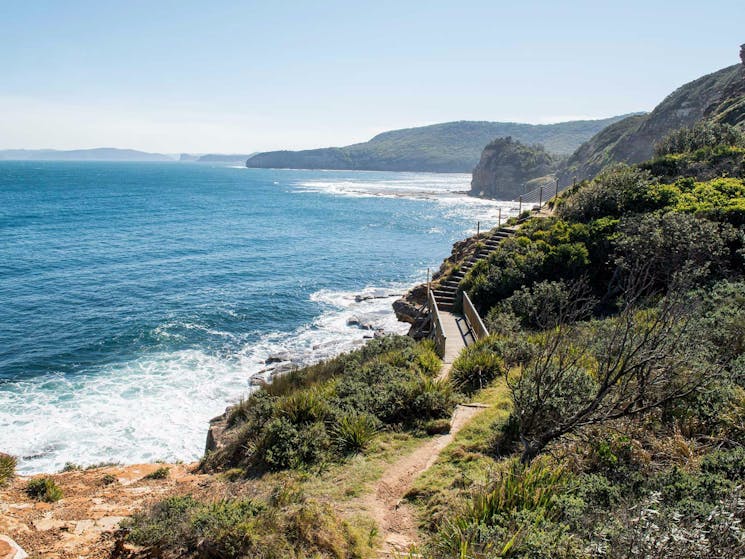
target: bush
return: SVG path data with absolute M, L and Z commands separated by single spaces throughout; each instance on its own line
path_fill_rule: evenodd
M 148 480 L 158 480 L 167 479 L 170 475 L 170 468 L 163 466 L 158 468 L 149 474 L 143 477 L 143 479 Z
M 63 493 L 61 489 L 52 478 L 46 477 L 32 479 L 28 482 L 26 488 L 26 492 L 29 497 L 33 499 L 50 503 L 59 501 L 63 497 Z
M 360 452 L 365 449 L 377 434 L 380 428 L 380 423 L 375 417 L 368 414 L 348 413 L 338 418 L 336 425 L 332 428 L 331 433 L 332 439 L 337 448 L 344 454 L 351 454 Z
M 486 339 L 477 342 L 465 348 L 454 362 L 450 374 L 450 378 L 453 385 L 457 390 L 470 394 L 485 387 L 496 378 L 506 373 L 506 367 L 503 358 L 489 348 L 490 340 Z
M 336 515 L 330 506 L 322 505 L 304 498 L 272 499 L 268 502 L 249 499 L 225 499 L 213 502 L 199 501 L 190 496 L 169 497 L 122 524 L 129 542 L 156 549 L 165 556 L 195 556 L 207 559 L 236 559 L 246 557 L 261 559 L 304 559 L 310 557 L 321 559 L 360 559 L 370 553 L 369 537 L 365 537 Z
M 261 434 L 261 438 L 258 442 L 255 450 L 257 462 L 267 469 L 276 471 L 293 468 L 300 468 L 321 463 L 327 459 L 331 441 L 323 423 L 318 422 L 305 425 L 299 428 L 286 417 L 276 417 L 267 423 Z
M 15 470 L 17 463 L 16 457 L 4 453 L 0 453 L 0 487 L 3 487 L 9 483 L 15 476 Z
M 745 134 L 733 126 L 703 121 L 689 128 L 682 128 L 672 132 L 654 145 L 654 156 L 661 156 L 671 154 L 679 154 L 696 151 L 705 148 L 713 148 L 721 145 L 745 147 Z
M 431 420 L 425 423 L 423 426 L 424 431 L 429 435 L 448 434 L 451 429 L 451 419 L 437 419 L 435 420 Z

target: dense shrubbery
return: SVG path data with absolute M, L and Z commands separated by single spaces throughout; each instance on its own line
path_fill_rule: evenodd
M 562 195 L 553 218 L 531 220 L 487 260 L 474 267 L 463 284 L 486 317 L 493 338 L 486 349 L 513 369 L 505 376 L 513 405 L 509 418 L 493 426 L 492 437 L 481 442 L 481 460 L 494 460 L 482 468 L 486 480 L 466 485 L 457 498 L 445 492 L 453 502 L 438 507 L 452 512 L 436 525 L 428 549 L 431 557 L 624 557 L 708 558 L 745 556 L 745 492 L 745 268 L 744 261 L 745 192 L 742 133 L 727 127 L 703 126 L 674 134 L 660 145 L 657 160 L 637 167 L 615 166 Z M 507 506 L 512 487 L 520 497 L 519 506 Z M 474 442 L 469 441 L 469 460 L 476 460 Z
M 231 430 L 229 442 L 223 449 L 206 457 L 204 465 L 210 469 L 240 466 L 247 470 L 279 470 L 320 465 L 364 449 L 380 429 L 394 425 L 412 429 L 422 428 L 428 421 L 450 417 L 455 404 L 454 393 L 447 382 L 434 380 L 434 375 L 439 369 L 440 362 L 430 342 L 416 343 L 406 337 L 392 336 L 371 341 L 359 350 L 330 361 L 288 373 L 255 393 L 230 411 L 228 419 Z
M 369 556 L 374 532 L 343 522 L 330 507 L 305 499 L 302 494 L 291 487 L 277 488 L 270 500 L 234 499 L 205 502 L 186 496 L 170 497 L 156 504 L 150 511 L 136 515 L 124 524 L 128 540 L 139 545 L 154 546 L 158 549 L 209 558 L 303 559 L 308 558 L 354 559 Z
M 720 146 L 728 147 L 732 146 L 745 148 L 745 134 L 731 125 L 706 122 L 701 122 L 690 128 L 684 128 L 674 131 L 657 143 L 654 147 L 655 156 L 682 154 L 708 148 L 714 148 Z

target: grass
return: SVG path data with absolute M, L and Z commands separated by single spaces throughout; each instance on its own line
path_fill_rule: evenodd
M 340 417 L 332 432 L 332 439 L 339 449 L 346 454 L 353 454 L 358 453 L 367 448 L 380 429 L 380 423 L 375 417 L 368 414 L 348 413 Z
M 161 466 L 152 472 L 143 477 L 144 480 L 158 480 L 167 479 L 170 475 L 170 467 Z
M 15 476 L 15 470 L 17 463 L 16 458 L 8 454 L 0 453 L 0 487 L 7 485 Z
M 463 489 L 470 487 L 475 483 L 485 483 L 490 474 L 497 466 L 498 462 L 487 453 L 494 433 L 494 425 L 506 421 L 510 413 L 511 403 L 508 389 L 501 379 L 474 395 L 473 402 L 490 406 L 476 416 L 456 434 L 453 440 L 441 453 L 437 461 L 415 481 L 406 498 L 412 500 L 420 511 L 420 517 L 427 520 L 427 524 L 431 527 L 449 511 Z
M 51 503 L 59 501 L 63 497 L 63 493 L 61 489 L 52 478 L 46 477 L 32 479 L 28 481 L 25 491 L 30 498 L 40 501 Z
M 129 541 L 138 545 L 153 546 L 160 550 L 203 557 L 272 559 L 281 557 L 301 559 L 363 559 L 371 555 L 374 543 L 374 529 L 368 524 L 353 524 L 340 518 L 331 505 L 311 500 L 291 485 L 284 484 L 276 487 L 270 498 L 232 498 L 217 500 L 202 500 L 189 496 L 175 496 L 163 500 L 147 512 L 136 515 L 123 525 Z

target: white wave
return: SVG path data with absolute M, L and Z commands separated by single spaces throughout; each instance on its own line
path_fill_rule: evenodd
M 352 176 L 346 175 L 335 180 L 331 179 L 323 180 L 314 179 L 299 182 L 294 185 L 294 193 L 321 193 L 338 196 L 363 198 L 370 197 L 404 198 L 408 199 L 433 201 L 444 207 L 445 217 L 463 219 L 474 222 L 482 221 L 486 229 L 493 227 L 499 221 L 500 211 L 503 220 L 518 214 L 518 203 L 511 201 L 501 201 L 477 198 L 464 195 L 470 188 L 470 175 L 464 174 L 410 173 L 392 173 L 389 178 L 370 177 L 364 172 L 359 172 Z M 476 226 L 468 233 L 476 233 Z
M 70 376 L 53 374 L 0 386 L 0 450 L 19 456 L 19 473 L 57 472 L 68 461 L 83 465 L 112 461 L 126 463 L 156 461 L 197 460 L 203 453 L 208 421 L 247 393 L 251 376 L 267 368 L 266 361 L 270 356 L 289 355 L 295 364 L 306 364 L 331 357 L 360 345 L 378 329 L 403 334 L 408 326 L 397 322 L 390 303 L 404 290 L 403 284 L 381 288 L 369 287 L 359 291 L 318 291 L 310 297 L 327 307 L 314 321 L 292 332 L 268 332 L 257 342 L 246 345 L 232 355 L 214 355 L 198 349 L 151 353 L 131 361 L 107 366 L 84 375 Z M 192 328 L 204 328 L 192 323 L 180 325 Z

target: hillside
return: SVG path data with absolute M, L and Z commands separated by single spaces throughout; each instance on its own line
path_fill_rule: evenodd
M 560 160 L 550 154 L 541 146 L 527 146 L 509 137 L 495 139 L 484 148 L 479 162 L 473 172 L 470 195 L 506 200 L 512 200 L 529 189 L 528 184 L 532 184 L 544 178 L 546 182 L 553 182 L 551 178 L 547 176 L 555 170 Z
M 128 149 L 108 148 L 95 148 L 91 149 L 69 150 L 0 150 L 0 160 L 32 160 L 37 161 L 41 160 L 60 161 L 175 161 L 174 157 L 163 154 L 151 153 Z
M 741 126 L 745 124 L 745 45 L 741 51 L 742 64 L 733 65 L 685 84 L 665 98 L 651 113 L 641 116 L 631 116 L 601 131 L 578 148 L 572 155 L 559 175 L 562 185 L 569 184 L 575 177 L 580 180 L 592 177 L 606 165 L 615 162 L 639 163 L 652 157 L 654 145 L 667 134 L 679 128 L 689 127 L 704 119 L 714 122 L 720 122 Z
M 278 151 L 259 153 L 248 159 L 246 163 L 247 167 L 274 168 L 289 168 L 445 172 L 471 172 L 478 162 L 483 147 L 495 138 L 510 136 L 516 140 L 528 144 L 541 144 L 550 152 L 558 154 L 569 154 L 600 130 L 625 117 L 619 116 L 600 120 L 574 121 L 556 124 L 538 125 L 514 123 L 459 121 L 385 132 L 376 136 L 368 142 L 347 146 L 298 151 Z

